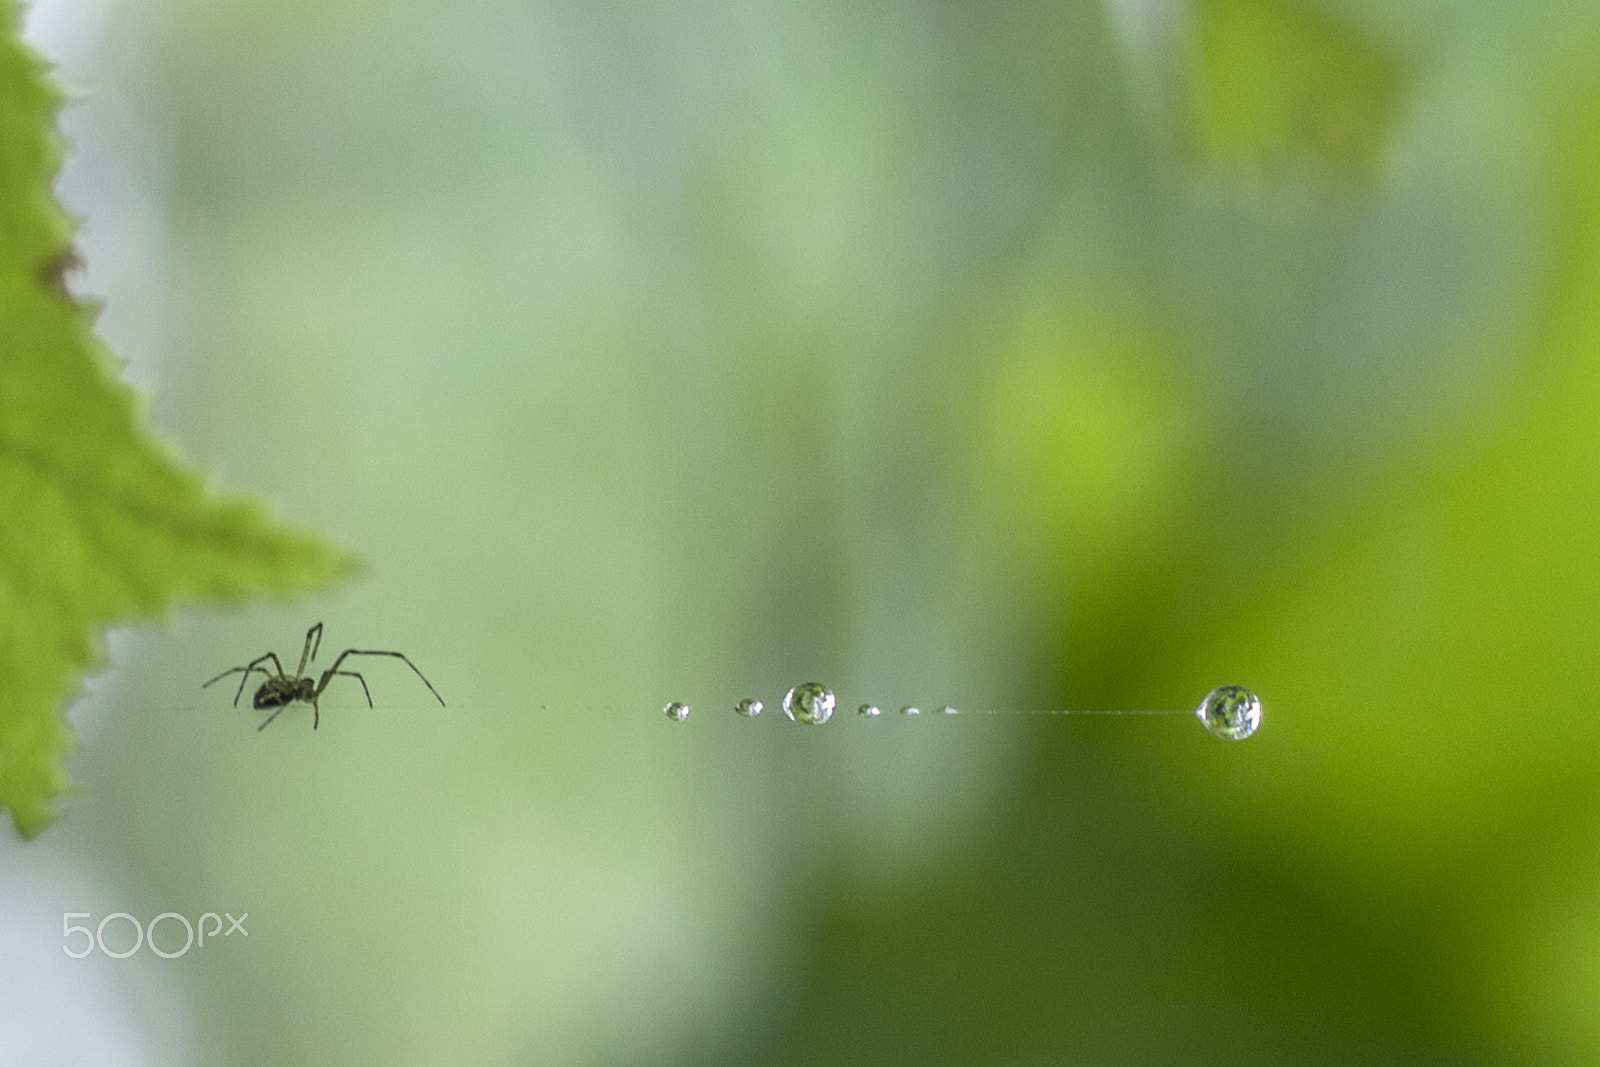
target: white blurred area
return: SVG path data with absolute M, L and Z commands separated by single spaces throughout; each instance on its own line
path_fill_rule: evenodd
M 24 843 L 7 825 L 0 851 L 0 1063 L 22 1065 L 180 1065 L 196 1062 L 190 1008 L 172 971 L 184 959 L 164 960 L 143 950 L 124 960 L 95 953 L 76 959 L 64 952 L 64 913 L 90 911 L 94 922 L 125 907 L 116 890 L 86 867 L 80 850 L 59 834 Z M 96 73 L 97 54 L 111 9 L 110 0 L 40 0 L 26 8 L 25 38 L 50 61 L 70 97 L 58 116 L 68 151 L 57 185 L 58 197 L 80 225 L 77 243 L 84 264 L 66 279 L 78 297 L 103 305 L 96 330 L 123 362 L 125 379 L 146 391 L 153 385 L 160 327 L 158 291 L 164 268 L 165 235 L 152 183 L 157 181 L 156 152 L 111 83 Z M 81 740 L 93 733 L 114 678 L 93 678 L 70 716 Z M 108 641 L 113 654 L 125 648 L 132 636 L 113 633 Z
M 118 93 L 116 83 L 100 66 L 102 40 L 113 13 L 113 0 L 37 0 L 27 6 L 24 37 L 50 61 L 69 98 L 58 114 L 67 154 L 56 185 L 58 198 L 79 224 L 77 245 L 83 265 L 67 276 L 72 290 L 81 298 L 103 306 L 96 325 L 98 334 L 124 364 L 124 379 L 147 393 L 155 383 L 162 325 L 160 298 L 167 262 L 167 238 L 160 207 L 161 158 L 148 133 Z
M 0 856 L 0 1063 L 11 1065 L 95 1065 L 99 1067 L 141 1067 L 145 1065 L 184 1065 L 196 1062 L 190 1014 L 177 981 L 164 971 L 184 965 L 184 957 L 168 960 L 149 954 L 146 946 L 126 959 L 113 959 L 97 951 L 74 959 L 63 948 L 83 951 L 82 934 L 64 941 L 65 913 L 90 912 L 92 925 L 120 909 L 117 899 L 46 838 L 22 845 L 13 836 Z M 128 934 L 128 927 L 121 920 L 107 929 L 107 936 Z M 80 926 L 87 920 L 76 918 L 69 923 Z

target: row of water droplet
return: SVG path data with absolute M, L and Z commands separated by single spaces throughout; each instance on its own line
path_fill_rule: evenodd
M 1262 713 L 1260 701 L 1251 691 L 1242 686 L 1226 685 L 1210 691 L 1193 714 L 1216 736 L 1231 740 L 1242 740 L 1254 733 L 1260 723 Z M 820 683 L 806 682 L 787 690 L 781 705 L 785 716 L 792 721 L 815 725 L 826 723 L 833 716 L 837 703 L 835 694 Z M 759 716 L 765 708 L 761 700 L 746 697 L 734 707 L 738 713 L 749 718 Z M 692 709 L 686 704 L 672 701 L 663 708 L 668 718 L 680 722 L 685 720 Z M 882 709 L 871 703 L 859 705 L 858 716 L 879 717 Z M 902 716 L 922 715 L 921 708 L 907 704 L 900 709 Z M 943 715 L 958 715 L 958 709 L 947 705 L 938 710 Z
M 804 683 L 790 689 L 785 695 L 782 705 L 783 713 L 792 721 L 815 725 L 827 722 L 833 715 L 837 705 L 835 693 L 818 683 Z M 759 716 L 766 708 L 760 699 L 746 698 L 736 704 L 734 710 L 747 718 Z M 665 714 L 675 721 L 682 721 L 688 717 L 692 707 L 679 702 L 671 702 L 664 707 Z M 876 704 L 861 704 L 857 714 L 864 717 L 876 717 L 882 715 L 882 709 Z M 907 704 L 899 710 L 902 715 L 913 716 L 922 714 L 921 708 Z M 951 706 L 945 706 L 940 709 L 941 714 L 955 715 L 959 710 Z

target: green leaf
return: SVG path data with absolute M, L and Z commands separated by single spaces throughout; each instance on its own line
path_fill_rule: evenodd
M 1305 5 L 1287 0 L 1204 0 L 1195 7 L 1199 81 L 1193 98 L 1195 135 L 1201 154 L 1209 160 L 1257 174 L 1295 165 L 1308 166 L 1336 178 L 1359 181 L 1371 178 L 1399 107 L 1401 82 L 1399 63 L 1370 40 Z
M 0 0 L 0 798 L 21 834 L 35 835 L 50 819 L 49 801 L 67 787 L 61 759 L 74 740 L 62 713 L 77 684 L 77 675 L 99 659 L 98 631 L 112 623 L 159 616 L 177 600 L 223 600 L 259 592 L 296 592 L 352 572 L 357 561 L 319 538 L 282 527 L 251 500 L 218 498 L 149 433 L 139 396 L 118 380 L 116 363 L 92 333 L 92 313 L 67 295 L 61 274 L 73 262 L 71 221 L 52 198 L 51 181 L 62 153 L 52 120 L 60 98 L 40 59 L 19 41 L 20 11 L 14 0 Z

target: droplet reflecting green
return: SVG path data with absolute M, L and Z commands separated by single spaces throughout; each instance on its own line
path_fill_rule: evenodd
M 921 709 L 912 705 L 907 705 L 900 709 L 900 714 L 907 716 L 921 715 Z
M 945 715 L 957 715 L 959 710 L 952 706 L 947 705 L 941 708 L 941 713 Z
M 735 706 L 735 710 L 740 714 L 747 717 L 756 717 L 765 709 L 762 701 L 752 698 L 745 698 Z
M 673 702 L 666 705 L 663 710 L 667 717 L 672 720 L 678 722 L 684 721 L 688 716 L 691 710 L 690 706 L 679 702 Z
M 816 725 L 824 724 L 832 716 L 836 703 L 835 695 L 821 683 L 809 682 L 792 687 L 784 696 L 782 706 L 784 713 L 790 720 Z
M 881 710 L 878 706 L 871 704 L 864 704 L 859 707 L 858 712 L 859 716 L 873 717 L 877 717 L 881 714 Z
M 1211 733 L 1224 739 L 1242 740 L 1252 735 L 1261 723 L 1262 709 L 1259 699 L 1247 688 L 1235 685 L 1223 685 L 1211 691 L 1196 710 L 1196 715 Z

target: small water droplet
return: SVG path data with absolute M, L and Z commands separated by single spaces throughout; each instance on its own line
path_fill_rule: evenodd
M 690 706 L 679 702 L 673 702 L 666 705 L 663 709 L 666 716 L 676 722 L 682 722 L 687 718 L 691 710 Z
M 835 710 L 836 699 L 834 694 L 820 683 L 808 682 L 793 687 L 784 696 L 782 706 L 785 715 L 794 721 L 817 725 L 827 722 Z
M 959 710 L 952 706 L 946 705 L 941 709 L 941 713 L 945 715 L 957 715 Z
M 881 710 L 878 706 L 871 704 L 862 704 L 857 711 L 860 716 L 875 717 L 881 715 Z
M 902 707 L 900 713 L 903 715 L 909 716 L 920 715 L 922 711 L 918 707 L 911 705 Z
M 1261 702 L 1248 688 L 1235 685 L 1223 685 L 1211 691 L 1196 710 L 1196 715 L 1209 731 L 1219 737 L 1232 740 L 1242 740 L 1252 735 L 1260 725 L 1262 714 Z
M 747 717 L 756 717 L 765 709 L 762 701 L 752 698 L 745 698 L 735 706 L 735 710 L 740 714 Z

